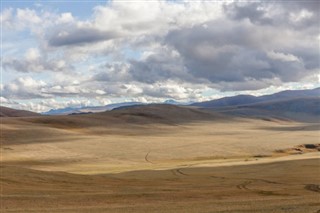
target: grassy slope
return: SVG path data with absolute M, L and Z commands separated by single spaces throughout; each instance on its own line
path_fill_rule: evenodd
M 2 204 L 2 212 L 213 212 L 287 212 L 315 212 L 319 207 L 319 160 L 315 159 L 256 164 L 249 163 L 265 161 L 252 155 L 269 155 L 276 149 L 283 149 L 306 143 L 319 143 L 319 126 L 315 124 L 304 124 L 274 120 L 269 121 L 246 119 L 236 119 L 217 114 L 182 108 L 169 106 L 160 115 L 154 112 L 159 110 L 158 105 L 142 109 L 131 109 L 91 115 L 20 118 L 4 118 L 2 126 L 2 167 L 1 181 L 3 189 Z M 227 163 L 228 167 L 215 167 Z M 240 161 L 244 166 L 234 166 Z M 73 174 L 56 171 L 65 171 Z
M 0 117 L 26 117 L 35 116 L 39 116 L 40 114 L 34 112 L 23 110 L 18 110 L 6 107 L 0 106 Z
M 4 167 L 1 180 L 4 194 L 2 198 L 2 212 L 182 212 L 275 212 L 300 212 L 315 212 L 320 208 L 319 199 L 319 160 L 300 160 L 257 165 L 210 168 L 196 168 L 155 171 L 140 171 L 110 175 L 79 175 L 57 172 L 44 172 L 13 167 Z
M 116 172 L 145 169 L 169 168 L 186 164 L 200 164 L 220 160 L 224 158 L 242 161 L 256 155 L 270 155 L 274 150 L 289 148 L 300 144 L 317 143 L 319 137 L 317 124 L 307 124 L 287 123 L 278 121 L 244 120 L 225 120 L 221 119 L 209 121 L 198 121 L 174 123 L 170 125 L 162 123 L 149 123 L 142 125 L 139 117 L 139 123 L 129 124 L 115 118 L 87 117 L 83 123 L 79 122 L 87 116 L 70 116 L 65 119 L 61 117 L 50 117 L 8 120 L 3 123 L 3 160 L 8 164 L 25 166 L 38 169 L 64 171 L 79 173 Z M 39 119 L 46 122 L 39 124 Z

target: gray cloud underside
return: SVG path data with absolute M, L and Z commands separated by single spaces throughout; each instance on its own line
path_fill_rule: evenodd
M 190 28 L 183 28 L 169 32 L 162 42 L 179 53 L 179 57 L 164 57 L 165 53 L 160 53 L 153 55 L 142 61 L 133 61 L 131 70 L 133 78 L 139 81 L 150 83 L 170 78 L 175 78 L 190 81 L 208 80 L 217 88 L 224 90 L 233 90 L 260 89 L 280 82 L 298 82 L 305 77 L 315 75 L 319 72 L 319 50 L 317 37 L 319 33 L 319 24 L 318 20 L 319 14 L 319 2 L 294 3 L 282 2 L 281 7 L 288 7 L 289 11 L 284 14 L 279 14 L 273 19 L 260 10 L 261 4 L 255 3 L 248 3 L 240 6 L 236 3 L 225 7 L 230 19 L 222 19 L 196 25 Z M 289 22 L 289 14 L 300 13 L 304 8 L 311 12 L 311 17 L 307 17 L 294 23 Z M 300 29 L 303 24 L 306 32 Z M 184 74 L 180 75 L 182 70 Z M 233 88 L 230 83 L 234 84 Z
M 60 66 L 58 62 L 58 61 L 53 60 L 49 61 L 49 60 L 42 59 L 35 61 L 30 61 L 22 59 L 19 60 L 15 59 L 6 59 L 5 57 L 3 64 L 4 69 L 12 69 L 16 71 L 25 73 L 40 72 L 48 71 L 61 72 L 66 72 L 74 70 L 74 67 L 71 65 L 66 65 Z
M 200 78 L 208 79 L 212 82 L 227 81 L 231 82 L 244 81 L 247 77 L 258 80 L 279 77 L 283 82 L 296 81 L 305 75 L 312 74 L 315 69 L 319 67 L 319 52 L 315 41 L 313 46 L 298 46 L 290 48 L 279 46 L 276 44 L 272 44 L 272 41 L 265 45 L 265 38 L 263 34 L 263 28 L 255 28 L 238 25 L 231 28 L 229 23 L 217 21 L 205 24 L 209 27 L 198 26 L 188 29 L 184 29 L 172 32 L 166 37 L 166 42 L 175 47 L 184 59 L 185 64 L 193 75 Z M 268 57 L 268 51 L 280 52 L 279 54 L 288 54 L 296 56 L 298 60 L 285 61 Z M 275 36 L 281 36 L 281 32 L 277 32 Z M 295 42 L 300 43 L 299 39 L 294 39 Z
M 69 55 L 78 57 L 79 45 L 88 59 L 98 57 L 105 63 L 91 72 L 84 72 L 85 78 L 80 80 L 78 85 L 59 85 L 58 81 L 37 87 L 35 82 L 30 87 L 30 82 L 24 84 L 21 79 L 4 86 L 4 97 L 9 98 L 43 98 L 80 96 L 85 97 L 120 97 L 124 96 L 139 97 L 146 96 L 158 98 L 165 98 L 170 97 L 179 99 L 198 98 L 201 94 L 201 89 L 210 88 L 226 91 L 233 90 L 254 90 L 266 88 L 272 85 L 280 85 L 287 82 L 301 82 L 305 79 L 319 74 L 319 1 L 264 1 L 260 2 L 238 2 L 223 5 L 223 16 L 214 19 L 196 22 L 191 25 L 179 24 L 169 20 L 177 25 L 168 25 L 161 23 L 165 33 L 161 34 L 158 29 L 153 31 L 158 26 L 156 21 L 152 26 L 149 22 L 142 21 L 137 24 L 131 20 L 125 20 L 121 26 L 113 28 L 96 27 L 93 22 L 81 27 L 75 23 L 64 24 L 51 27 L 44 35 L 42 42 L 47 44 L 50 51 L 57 50 Z M 59 65 L 45 58 L 40 57 L 33 60 L 8 59 L 4 60 L 4 69 L 22 72 L 56 71 L 70 75 L 74 72 L 75 59 L 68 61 L 68 57 L 62 58 L 66 62 Z M 119 57 L 113 60 L 110 51 L 105 51 L 104 41 L 110 41 L 116 56 L 129 49 L 140 54 L 145 53 L 142 57 L 129 58 Z M 104 58 L 110 57 L 111 61 L 104 62 Z M 76 76 L 72 80 L 78 80 Z M 101 43 L 101 49 L 98 48 Z
M 87 28 L 82 28 L 68 29 L 61 31 L 56 31 L 52 33 L 51 34 L 48 39 L 49 46 L 50 45 L 56 47 L 63 46 L 76 45 L 93 43 L 103 41 L 109 40 L 113 39 L 117 37 L 117 34 L 113 32 L 107 31 L 102 31 L 97 29 L 86 27 Z

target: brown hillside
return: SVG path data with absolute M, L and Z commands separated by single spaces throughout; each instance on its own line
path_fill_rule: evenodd
M 0 109 L 0 117 L 24 117 L 37 116 L 41 114 L 39 114 L 34 112 L 23 110 L 19 110 L 6 107 L 1 106 Z
M 45 116 L 30 118 L 24 118 L 21 120 L 30 123 L 40 124 L 57 128 L 68 128 L 66 129 L 75 128 L 100 127 L 117 126 L 127 124 L 137 125 L 148 124 L 157 124 L 176 125 L 180 123 L 185 123 L 201 121 L 212 121 L 216 120 L 223 121 L 231 120 L 231 117 L 217 113 L 208 111 L 195 109 L 188 107 L 184 107 L 168 105 L 149 105 L 147 106 L 140 106 L 120 109 L 112 111 L 108 111 L 100 113 L 87 114 L 52 116 Z

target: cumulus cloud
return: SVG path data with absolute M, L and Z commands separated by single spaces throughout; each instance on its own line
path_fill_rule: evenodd
M 21 23 L 23 22 L 27 27 L 28 25 L 29 24 L 37 24 L 41 23 L 41 19 L 34 10 L 31 10 L 27 8 L 25 9 L 19 9 L 18 7 L 17 12 L 17 18 L 20 22 Z
M 67 63 L 64 59 L 60 58 L 56 58 L 48 59 L 45 54 L 41 54 L 38 48 L 31 48 L 27 49 L 25 54 L 23 58 L 4 57 L 3 60 L 3 66 L 5 70 L 14 70 L 14 71 L 27 73 L 32 72 L 40 72 L 49 71 L 58 72 L 69 71 L 73 69 L 73 67 L 72 66 L 67 64 Z
M 41 113 L 42 112 L 48 111 L 51 109 L 56 109 L 68 107 L 79 107 L 88 106 L 92 104 L 89 100 L 81 99 L 76 99 L 66 100 L 63 102 L 56 101 L 55 99 L 45 99 L 45 100 L 25 102 L 17 102 L 3 103 L 7 106 L 12 107 L 18 109 L 27 109 L 32 111 Z M 0 97 L 1 101 L 3 97 Z
M 17 32 L 18 31 L 29 30 L 33 33 L 40 33 L 41 30 L 49 24 L 56 18 L 55 14 L 51 14 L 47 12 L 43 11 L 37 11 L 33 9 L 25 8 L 5 8 L 5 6 L 1 12 L 1 21 L 3 29 L 2 30 L 6 32 L 7 31 L 13 31 Z
M 290 62 L 291 60 L 291 62 L 296 61 L 300 61 L 297 57 L 291 54 L 287 54 L 279 52 L 271 51 L 272 52 L 267 52 L 267 56 L 272 59 L 277 60 Z
M 98 69 L 100 71 L 94 75 L 90 80 L 92 81 L 96 81 L 101 82 L 101 81 L 110 82 L 127 82 L 132 80 L 132 77 L 129 72 L 130 65 L 127 63 L 105 63 L 107 64 L 100 65 Z
M 59 24 L 65 24 L 74 22 L 75 20 L 72 14 L 68 12 L 69 13 L 62 13 L 58 18 L 56 22 Z
M 13 15 L 12 8 L 5 8 L 1 13 L 0 20 L 1 26 L 8 28 L 10 28 L 12 24 Z
M 268 8 L 262 7 L 261 6 L 261 1 L 260 3 L 256 2 L 238 2 L 240 3 L 235 2 L 237 3 L 228 4 L 224 5 L 224 8 L 227 15 L 228 16 L 233 19 L 236 20 L 249 19 L 252 23 L 257 24 L 272 24 L 273 22 L 272 18 L 268 16 Z
M 271 45 L 267 48 L 264 43 L 264 37 L 259 33 L 255 33 L 252 27 L 245 24 L 241 25 L 236 25 L 232 28 L 233 23 L 210 22 L 206 25 L 210 27 L 205 28 L 202 26 L 196 26 L 192 28 L 179 30 L 171 32 L 166 38 L 167 42 L 173 46 L 179 53 L 183 57 L 184 63 L 190 73 L 196 77 L 208 80 L 214 83 L 223 82 L 242 82 L 248 79 L 262 80 L 265 79 L 279 78 L 284 81 L 298 81 L 302 75 L 313 73 L 314 69 L 306 69 L 303 59 L 309 56 L 298 54 L 301 60 L 292 60 L 292 58 L 297 59 L 295 55 L 299 50 L 294 51 L 294 54 L 275 53 L 274 49 L 281 49 L 285 47 Z M 305 64 L 312 64 L 306 61 Z M 228 27 L 224 30 L 224 26 Z M 316 63 L 315 59 L 312 63 Z M 285 56 L 287 60 L 284 60 Z
M 242 1 L 229 4 L 225 4 L 223 8 L 227 16 L 232 19 L 237 21 L 246 19 L 255 24 L 263 25 L 278 26 L 283 26 L 293 28 L 302 28 L 307 29 L 310 27 L 314 28 L 319 19 L 319 8 L 320 4 L 319 1 L 296 1 L 294 2 L 285 0 L 281 0 L 276 2 L 263 1 L 255 2 L 244 2 Z
M 246 1 L 222 2 L 200 1 L 159 1 L 129 3 L 121 1 L 113 1 L 92 8 L 92 15 L 86 18 L 70 12 L 58 13 L 26 8 L 5 8 L 1 13 L 1 22 L 5 31 L 3 65 L 5 71 L 11 75 L 17 74 L 17 79 L 3 84 L 3 100 L 26 100 L 41 99 L 37 106 L 25 105 L 27 107 L 42 109 L 58 104 L 51 101 L 56 97 L 77 100 L 81 98 L 88 100 L 94 100 L 100 103 L 109 103 L 110 99 L 117 98 L 124 100 L 161 101 L 169 98 L 180 100 L 205 100 L 204 91 L 211 90 L 218 91 L 232 91 L 259 90 L 273 86 L 280 87 L 287 83 L 297 82 L 303 84 L 308 81 L 317 83 L 319 74 L 319 1 Z M 29 33 L 28 39 L 19 50 L 13 51 L 9 47 L 16 42 L 8 37 L 12 35 L 21 36 Z M 38 76 L 40 72 L 45 77 L 42 81 Z
M 63 30 L 59 29 L 59 32 L 54 32 L 48 39 L 49 45 L 57 47 L 61 46 L 76 45 L 91 43 L 108 40 L 112 39 L 116 37 L 117 37 L 115 33 L 107 31 L 100 31 L 100 30 L 88 27 L 79 27 L 75 29 L 67 29 Z
M 242 20 L 233 20 L 242 18 L 234 15 L 231 20 L 220 20 L 208 22 L 204 25 L 197 25 L 191 28 L 184 28 L 172 31 L 166 36 L 166 43 L 172 45 L 184 59 L 184 63 L 189 71 L 196 77 L 209 80 L 220 87 L 227 82 L 238 84 L 245 83 L 252 84 L 252 80 L 256 82 L 252 89 L 255 89 L 272 84 L 272 78 L 275 84 L 279 79 L 283 82 L 292 82 L 299 81 L 305 77 L 314 74 L 319 71 L 319 53 L 317 45 L 318 41 L 315 37 L 310 37 L 301 32 L 291 29 L 290 26 L 286 28 L 274 26 L 271 27 Z M 254 7 L 261 6 L 260 4 L 252 4 L 248 3 L 250 10 Z M 245 87 L 232 87 L 233 90 L 237 88 L 241 91 Z M 301 40 L 304 35 L 305 40 Z
M 18 102 L 8 99 L 2 96 L 0 96 L 0 101 L 1 105 L 5 104 L 6 105 L 13 105 L 18 104 Z
M 57 109 L 67 107 L 77 107 L 88 106 L 91 104 L 90 100 L 82 99 L 74 99 L 68 100 L 62 103 L 57 101 L 54 99 L 45 99 L 47 100 L 43 100 L 38 103 L 38 106 L 45 107 L 48 109 Z
M 163 47 L 155 49 L 147 54 L 140 60 L 131 60 L 130 65 L 129 72 L 133 79 L 140 82 L 147 83 L 154 83 L 159 81 L 163 81 L 169 79 L 181 80 L 182 81 L 186 80 L 190 80 L 191 76 L 189 75 L 188 71 L 184 66 L 182 59 L 177 51 L 163 46 Z
M 47 84 L 44 81 L 40 80 L 39 81 L 35 80 L 30 77 L 20 77 L 7 84 L 4 84 L 1 89 L 2 89 L 2 95 L 6 98 L 15 99 L 13 98 L 22 99 L 42 98 L 46 98 L 46 95 L 42 94 L 41 91 Z
M 169 30 L 178 28 L 183 26 L 186 27 L 219 17 L 221 14 L 221 4 L 212 4 L 205 2 L 192 2 L 172 3 L 165 1 L 136 2 L 133 4 L 127 4 L 127 2 L 117 1 L 113 1 L 105 6 L 98 6 L 94 8 L 93 15 L 93 19 L 89 21 L 77 21 L 65 13 L 59 19 L 68 20 L 68 24 L 63 23 L 59 25 L 50 27 L 47 34 L 48 44 L 52 46 L 67 46 L 89 44 L 116 39 L 121 38 L 129 39 L 133 37 L 146 36 L 150 35 L 154 36 L 165 35 Z M 205 11 L 205 15 L 201 14 Z

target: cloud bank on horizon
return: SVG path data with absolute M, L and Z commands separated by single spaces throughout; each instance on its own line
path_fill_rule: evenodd
M 315 1 L 187 1 L 162 1 L 110 1 L 84 7 L 81 2 L 71 4 L 68 8 L 64 4 L 37 1 L 22 4 L 9 2 L 2 3 L 1 14 L 2 43 L 1 48 L 2 71 L 1 100 L 3 105 L 37 111 L 44 111 L 55 108 L 84 105 L 104 105 L 112 102 L 127 101 L 158 102 L 168 99 L 183 101 L 198 101 L 211 99 L 227 94 L 245 93 L 258 94 L 289 88 L 311 88 L 319 86 L 319 46 L 320 38 L 319 25 L 320 1 Z

